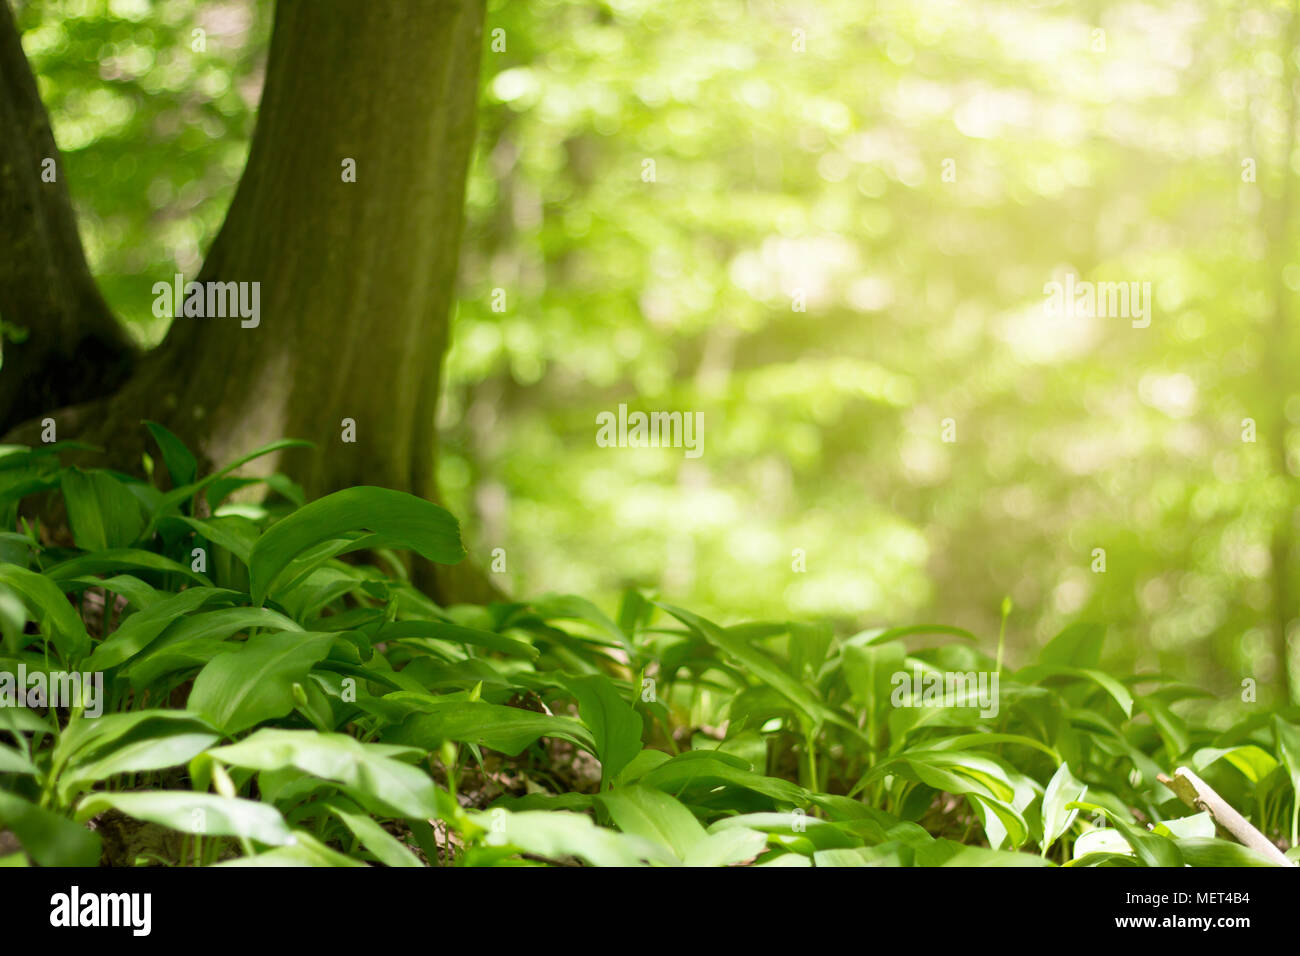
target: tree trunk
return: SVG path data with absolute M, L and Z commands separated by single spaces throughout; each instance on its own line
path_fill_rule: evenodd
M 466 172 L 474 138 L 483 0 L 405 0 L 395 3 L 282 0 L 277 5 L 262 101 L 247 166 L 197 282 L 259 283 L 260 311 L 257 327 L 244 327 L 239 316 L 176 317 L 159 349 L 141 358 L 133 378 L 107 402 L 72 408 L 57 416 L 60 437 L 86 440 L 108 449 L 119 466 L 136 466 L 146 445 L 141 418 L 163 422 L 210 462 L 222 462 L 278 437 L 306 438 L 317 446 L 259 466 L 285 470 L 313 497 L 354 484 L 382 485 L 437 500 L 435 415 L 456 275 Z M 442 600 L 484 598 L 480 576 L 457 568 L 437 580 L 423 567 L 416 578 Z M 344 161 L 355 162 L 355 182 L 344 181 Z M 355 441 L 343 441 L 345 419 L 354 422 Z
M 26 336 L 21 342 L 0 340 L 0 436 L 16 425 L 49 410 L 108 394 L 127 378 L 135 351 L 105 304 L 87 266 L 49 120 L 21 45 L 14 18 L 7 2 L 0 0 L 0 319 Z

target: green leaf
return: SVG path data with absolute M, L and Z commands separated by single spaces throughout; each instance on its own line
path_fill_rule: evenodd
M 1062 763 L 1049 782 L 1044 793 L 1042 815 L 1044 835 L 1042 846 L 1043 855 L 1054 844 L 1059 837 L 1069 830 L 1077 816 L 1077 809 L 1067 809 L 1070 803 L 1083 800 L 1088 788 L 1072 776 L 1067 763 Z
M 1192 755 L 1193 768 L 1199 773 L 1219 759 L 1223 759 L 1239 770 L 1252 784 L 1258 784 L 1276 769 L 1278 761 L 1270 754 L 1254 743 L 1241 746 L 1225 748 L 1201 748 Z
M 1216 825 L 1211 814 L 1207 811 L 1184 817 L 1162 821 L 1153 828 L 1153 832 L 1176 840 L 1186 838 L 1214 838 L 1217 831 Z
M 227 550 L 247 566 L 252 550 L 258 536 L 256 525 L 242 516 L 232 515 L 205 519 L 197 519 L 185 516 L 178 516 L 171 520 L 183 523 L 198 533 L 202 538 Z
M 86 471 L 73 467 L 64 470 L 61 481 L 61 490 L 67 509 L 69 523 L 77 546 L 85 551 L 99 551 L 127 547 L 138 538 L 146 522 L 139 501 L 124 484 L 105 471 Z
M 1113 697 L 1123 711 L 1126 717 L 1132 717 L 1133 700 L 1132 696 L 1120 681 L 1099 670 L 1053 665 L 1031 665 L 1016 674 L 1017 679 L 1025 683 L 1037 683 L 1046 678 L 1067 677 L 1091 681 L 1102 688 Z
M 37 775 L 39 771 L 29 758 L 15 749 L 6 745 L 0 744 L 0 774 L 8 773 L 26 775 Z
M 554 737 L 567 740 L 595 753 L 595 742 L 586 727 L 575 720 L 507 706 L 457 700 L 430 706 L 428 712 L 410 716 L 402 724 L 385 734 L 385 739 L 398 743 L 415 745 L 431 751 L 436 749 L 446 740 L 471 743 L 513 756 L 541 737 Z
M 90 651 L 90 639 L 79 616 L 58 585 L 43 575 L 11 564 L 0 564 L 0 583 L 8 587 L 22 599 L 41 629 L 50 639 L 66 661 L 78 659 Z
M 1038 657 L 1038 663 L 1056 667 L 1097 668 L 1100 663 L 1105 631 L 1103 626 L 1089 622 L 1079 622 L 1066 627 L 1041 650 Z
M 1158 730 L 1165 745 L 1166 753 L 1171 764 L 1178 762 L 1181 757 L 1190 748 L 1190 735 L 1185 721 L 1171 710 L 1168 704 L 1157 698 L 1149 696 L 1140 696 L 1135 699 L 1140 707 L 1148 713 Z
M 1290 838 L 1293 848 L 1300 845 L 1300 727 L 1283 720 L 1280 716 L 1274 714 L 1273 723 L 1278 752 L 1287 771 L 1292 788 L 1292 810 Z
M 180 439 L 161 424 L 145 420 L 145 425 L 159 447 L 173 487 L 179 487 L 192 483 L 197 475 L 197 461 L 195 457 Z
M 691 751 L 677 755 L 644 774 L 639 781 L 643 786 L 658 788 L 694 803 L 710 800 L 735 800 L 735 789 L 765 796 L 776 806 L 806 806 L 810 801 L 810 795 L 805 789 L 785 779 L 758 774 L 749 769 L 746 762 L 725 753 L 706 751 Z
M 162 769 L 184 764 L 197 754 L 218 741 L 219 736 L 194 716 L 182 711 L 145 711 L 106 715 L 93 721 L 84 718 L 76 725 L 78 729 L 90 727 L 88 733 L 76 735 L 73 741 L 76 751 L 68 755 L 58 777 L 58 793 L 65 804 L 77 790 L 115 775 Z
M 404 845 L 367 814 L 360 812 L 350 812 L 334 802 L 330 802 L 329 810 L 342 821 L 352 834 L 384 864 L 391 867 L 422 867 L 419 859 Z
M 211 732 L 211 728 L 191 713 L 182 710 L 142 709 L 128 712 L 107 714 L 97 718 L 81 717 L 70 721 L 60 736 L 53 752 L 51 775 L 57 777 L 64 773 L 66 768 L 99 760 L 117 748 L 134 742 L 176 734 Z
M 276 770 L 292 767 L 311 775 L 343 784 L 350 788 L 350 795 L 369 809 L 388 815 L 428 820 L 438 816 L 437 790 L 432 780 L 421 770 L 395 759 L 396 755 L 419 755 L 410 748 L 363 743 L 345 734 L 263 728 L 237 743 L 207 751 L 209 756 L 223 764 L 257 770 Z
M 1184 860 L 1177 844 L 1171 839 L 1146 831 L 1127 821 L 1106 807 L 1081 801 L 1076 801 L 1066 806 L 1104 815 L 1112 824 L 1132 849 L 1140 862 L 1147 867 L 1180 867 L 1184 865 Z M 1081 851 L 1076 844 L 1076 855 Z
M 172 514 L 178 506 L 197 495 L 207 487 L 243 465 L 255 459 L 287 448 L 304 447 L 313 447 L 312 442 L 296 439 L 280 439 L 267 444 L 245 455 L 241 456 L 218 471 L 200 480 L 172 490 L 163 496 L 145 530 L 145 536 L 151 533 L 159 520 Z
M 1280 865 L 1256 851 L 1242 845 L 1215 838 L 1203 837 L 1186 837 L 1175 840 L 1185 864 L 1195 867 L 1272 867 Z
M 683 862 L 686 867 L 711 867 L 728 866 L 754 859 L 767 848 L 767 835 L 761 832 L 742 828 L 733 828 L 715 833 L 711 833 L 693 847 Z
M 217 655 L 203 668 L 195 679 L 188 706 L 226 734 L 233 735 L 266 720 L 284 716 L 295 708 L 293 684 L 304 682 L 313 665 L 325 657 L 334 639 L 332 634 L 261 634 L 249 638 L 242 647 Z
M 803 714 L 811 728 L 815 728 L 828 720 L 859 734 L 857 727 L 824 705 L 798 681 L 785 672 L 777 662 L 742 639 L 726 632 L 715 624 L 688 611 L 660 603 L 662 608 L 672 614 L 711 644 L 723 651 L 749 672 L 779 692 Z
M 101 853 L 101 843 L 99 835 L 59 815 L 0 789 L 0 829 L 10 829 L 18 839 L 26 853 L 41 866 L 57 866 L 92 867 L 98 865 Z
M 217 866 L 246 867 L 362 867 L 367 865 L 332 849 L 304 830 L 294 830 L 291 835 L 292 841 L 291 845 L 277 847 L 265 852 L 222 862 Z
M 652 844 L 664 848 L 671 862 L 682 863 L 708 834 L 689 809 L 671 796 L 657 789 L 636 785 L 630 785 L 600 794 L 597 799 L 621 831 L 637 836 Z
M 906 648 L 902 642 L 892 641 L 862 645 L 850 644 L 844 648 L 843 673 L 854 700 L 865 707 L 868 714 L 873 715 L 884 712 L 890 702 L 892 675 L 903 670 L 906 657 Z
M 211 602 L 234 599 L 240 596 L 236 591 L 211 588 L 190 588 L 139 611 L 125 619 L 116 631 L 99 644 L 86 662 L 87 669 L 105 670 L 129 660 L 147 647 L 177 619 Z
M 225 797 L 214 794 L 182 791 L 150 791 L 146 792 L 97 792 L 86 795 L 77 806 L 76 819 L 84 822 L 112 808 L 130 817 L 150 822 L 176 830 L 203 836 L 223 836 L 249 839 L 268 845 L 281 845 L 293 842 L 291 831 L 279 812 L 268 804 L 246 799 Z
M 536 660 L 541 652 L 531 644 L 490 631 L 440 621 L 406 620 L 384 626 L 375 633 L 373 640 L 377 643 L 381 642 L 407 640 L 414 638 L 426 638 L 446 641 L 459 644 L 481 647 L 513 656 Z
M 388 546 L 412 549 L 430 561 L 454 565 L 465 556 L 456 520 L 443 508 L 410 494 L 381 488 L 359 486 L 336 492 L 300 508 L 270 527 L 258 540 L 251 553 L 249 565 L 253 603 L 262 604 L 278 574 L 296 557 L 313 546 L 351 532 L 367 530 L 382 536 Z
M 591 730 L 596 754 L 602 764 L 602 785 L 612 780 L 641 752 L 642 718 L 621 696 L 611 681 L 599 674 L 565 681 L 565 685 L 575 696 L 578 702 L 580 719 Z
M 507 848 L 549 859 L 560 859 L 571 856 L 580 858 L 595 866 L 639 866 L 647 849 L 637 840 L 626 835 L 598 827 L 585 815 L 560 811 L 528 811 L 512 813 L 501 808 L 495 808 L 488 813 L 471 814 L 471 818 L 488 833 L 486 845 Z
M 539 615 L 548 620 L 580 620 L 592 624 L 610 642 L 631 650 L 631 643 L 624 631 L 591 601 L 576 595 L 548 595 L 531 603 Z
M 177 574 L 205 586 L 211 586 L 211 581 L 203 574 L 192 571 L 190 567 L 149 551 L 127 548 L 115 548 L 73 558 L 52 566 L 45 571 L 51 579 L 59 582 L 79 576 L 118 572 L 127 570 L 142 571 L 152 571 Z

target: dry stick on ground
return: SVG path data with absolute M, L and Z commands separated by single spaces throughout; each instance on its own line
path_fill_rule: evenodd
M 1296 866 L 1263 834 L 1253 826 L 1207 784 L 1187 768 L 1177 768 L 1173 779 L 1161 773 L 1157 779 L 1172 791 L 1185 803 L 1192 808 L 1210 813 L 1216 824 L 1236 837 L 1241 843 L 1279 865 L 1292 867 Z

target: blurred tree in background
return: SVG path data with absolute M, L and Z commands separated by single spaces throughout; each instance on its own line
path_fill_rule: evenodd
M 1300 472 L 1300 391 L 1294 386 L 1295 322 L 1296 22 L 1292 5 L 1179 0 L 1080 4 L 942 0 L 654 0 L 493 0 L 485 23 L 479 141 L 471 172 L 458 308 L 441 405 L 440 486 L 482 564 L 501 547 L 511 592 L 578 591 L 600 597 L 637 583 L 721 616 L 829 616 L 849 626 L 930 619 L 995 633 L 1003 595 L 1015 601 L 1011 645 L 1039 644 L 1068 621 L 1090 617 L 1110 625 L 1109 652 L 1125 665 L 1178 674 L 1228 694 L 1255 678 L 1262 700 L 1282 694 L 1298 610 L 1295 473 Z M 162 337 L 140 282 L 196 271 L 232 197 L 257 109 L 271 4 L 245 1 L 26 0 L 15 7 L 65 163 L 92 269 L 108 301 L 146 344 Z M 619 407 L 704 413 L 704 454 L 596 446 L 595 415 Z M 1043 286 L 1070 273 L 1085 281 L 1150 282 L 1154 301 L 1145 329 L 1123 318 L 1047 316 Z M 207 30 L 206 53 L 189 52 L 194 27 Z

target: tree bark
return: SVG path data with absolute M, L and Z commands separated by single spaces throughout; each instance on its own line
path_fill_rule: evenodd
M 0 319 L 26 334 L 22 342 L 0 340 L 0 434 L 43 412 L 108 394 L 126 379 L 136 352 L 103 300 L 87 266 L 51 126 L 24 53 L 9 3 L 0 0 Z M 47 160 L 52 160 L 53 181 L 46 181 Z
M 73 407 L 58 415 L 59 437 L 85 440 L 108 449 L 119 467 L 136 466 L 147 443 L 140 419 L 162 421 L 209 462 L 223 462 L 278 437 L 306 438 L 317 447 L 262 461 L 260 470 L 283 469 L 313 497 L 355 484 L 382 485 L 437 500 L 435 415 L 456 275 L 467 168 L 474 138 L 484 0 L 405 0 L 397 4 L 350 0 L 281 0 L 277 5 L 263 96 L 248 162 L 225 220 L 196 281 L 259 283 L 260 315 L 257 327 L 243 327 L 240 317 L 175 317 L 163 344 L 142 358 L 129 382 L 107 402 Z M 481 577 L 469 569 L 417 568 L 417 580 L 441 600 L 491 597 Z M 355 182 L 344 181 L 344 161 L 355 161 Z M 344 442 L 344 419 L 354 422 L 355 442 Z

